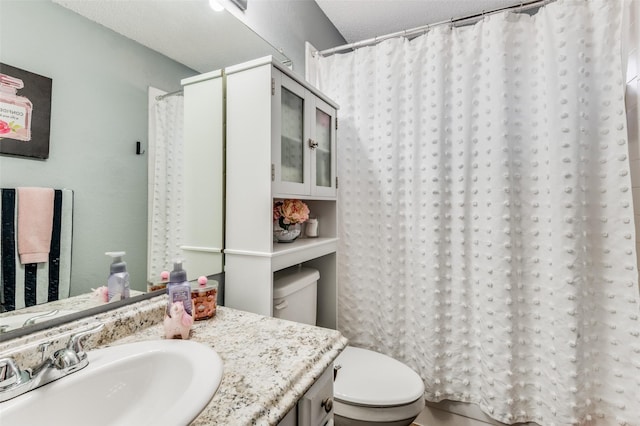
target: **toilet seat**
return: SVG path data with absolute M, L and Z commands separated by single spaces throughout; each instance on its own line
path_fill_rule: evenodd
M 334 399 L 334 414 L 338 416 L 349 419 L 353 419 L 370 424 L 387 422 L 391 423 L 406 419 L 410 419 L 409 423 L 416 418 L 425 406 L 424 399 L 420 398 L 407 405 L 403 405 L 387 407 L 370 407 L 346 404 Z
M 386 355 L 364 349 L 347 346 L 335 360 L 334 365 L 339 367 L 334 384 L 334 401 L 343 405 L 386 408 L 410 405 L 418 401 L 423 404 L 424 385 L 418 374 L 406 365 Z

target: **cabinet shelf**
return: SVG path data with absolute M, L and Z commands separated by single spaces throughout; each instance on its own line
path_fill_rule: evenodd
M 301 238 L 291 243 L 273 243 L 273 252 L 263 252 L 243 250 L 229 249 L 224 250 L 225 254 L 252 257 L 264 257 L 271 258 L 271 268 L 272 272 L 310 260 L 336 251 L 337 247 L 338 238 Z
M 289 143 L 297 145 L 302 145 L 303 141 L 298 137 L 294 137 L 283 134 L 281 137 L 283 141 L 289 142 Z
M 275 271 L 307 261 L 324 255 L 336 251 L 337 247 L 338 238 L 302 238 L 290 243 L 274 243 L 272 258 L 272 270 Z

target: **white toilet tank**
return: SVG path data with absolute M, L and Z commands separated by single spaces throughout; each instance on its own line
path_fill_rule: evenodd
M 273 304 L 273 316 L 277 318 L 314 325 L 316 321 L 317 283 L 320 276 L 318 270 L 312 268 L 302 267 L 290 268 L 274 273 Z

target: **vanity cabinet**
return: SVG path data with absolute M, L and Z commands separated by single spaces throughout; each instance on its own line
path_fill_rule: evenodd
M 333 367 L 329 366 L 324 372 L 298 401 L 295 407 L 287 414 L 283 420 L 278 423 L 278 426 L 332 426 L 334 417 L 333 402 Z
M 224 69 L 226 88 L 226 153 L 225 304 L 230 307 L 272 316 L 274 272 L 300 264 L 318 269 L 320 273 L 318 287 L 317 325 L 336 329 L 337 282 L 336 271 L 337 228 L 336 173 L 336 104 L 271 58 L 271 56 Z M 278 243 L 273 241 L 273 205 L 276 200 L 303 199 L 318 220 L 318 238 L 306 238 L 303 228 L 301 237 L 291 243 Z

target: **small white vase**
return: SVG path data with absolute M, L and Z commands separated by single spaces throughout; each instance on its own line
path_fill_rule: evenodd
M 274 233 L 274 238 L 276 242 L 283 243 L 288 243 L 292 242 L 299 237 L 301 233 L 301 229 L 300 224 L 293 224 L 289 225 L 288 229 L 283 229 L 279 227 L 273 231 Z

